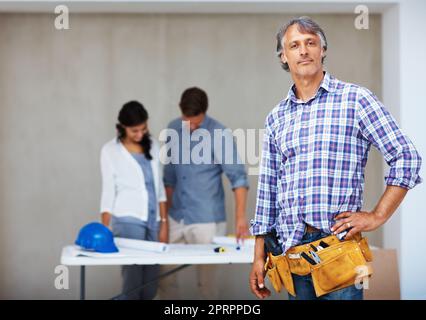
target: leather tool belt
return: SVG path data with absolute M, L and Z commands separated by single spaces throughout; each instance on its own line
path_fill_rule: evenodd
M 311 274 L 316 295 L 318 297 L 331 292 L 362 282 L 362 279 L 372 275 L 373 271 L 371 266 L 366 263 L 372 261 L 372 254 L 366 239 L 359 233 L 349 240 L 339 240 L 334 234 L 310 243 L 293 247 L 288 250 L 284 255 L 275 256 L 269 253 L 265 264 L 265 269 L 270 280 L 275 290 L 279 293 L 283 286 L 291 295 L 296 296 L 292 275 L 292 273 L 298 275 L 307 275 Z M 310 263 L 303 257 L 305 253 L 309 256 L 313 246 L 318 247 L 321 241 L 325 247 L 315 252 L 321 261 L 315 264 Z

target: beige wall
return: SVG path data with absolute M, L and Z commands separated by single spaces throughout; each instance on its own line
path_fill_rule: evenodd
M 291 82 L 288 74 L 281 70 L 274 54 L 276 29 L 290 16 L 277 15 L 71 15 L 71 30 L 63 31 L 54 30 L 54 15 L 22 15 L 2 14 L 0 18 L 0 140 L 2 149 L 0 165 L 0 298 L 78 298 L 78 269 L 70 267 L 70 290 L 57 291 L 54 287 L 54 268 L 59 262 L 61 246 L 72 243 L 80 226 L 97 218 L 100 189 L 99 154 L 101 145 L 114 135 L 114 125 L 118 110 L 126 100 L 137 99 L 144 103 L 150 113 L 150 128 L 155 136 L 178 112 L 177 104 L 181 91 L 194 84 L 205 89 L 210 97 L 210 114 L 231 128 L 262 128 L 266 115 L 287 92 Z M 313 15 L 326 31 L 329 43 L 326 67 L 339 78 L 366 86 L 381 96 L 381 47 L 380 16 L 370 16 L 370 31 L 354 29 L 352 15 Z M 118 267 L 90 268 L 87 273 L 87 298 L 109 298 L 120 291 L 120 276 Z M 223 298 L 253 298 L 247 289 L 248 265 L 219 266 L 220 283 Z M 383 189 L 381 156 L 372 151 L 366 177 L 365 209 L 371 209 Z M 182 271 L 181 280 L 187 282 L 183 298 L 194 298 L 193 268 Z M 257 180 L 252 175 L 248 207 L 248 217 L 253 217 Z M 228 226 L 233 227 L 233 194 L 227 189 Z M 380 231 L 370 234 L 372 244 L 381 245 L 382 236 Z

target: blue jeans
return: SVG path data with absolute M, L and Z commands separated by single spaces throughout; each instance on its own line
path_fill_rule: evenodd
M 296 296 L 295 297 L 288 293 L 289 300 L 363 300 L 363 289 L 357 289 L 354 285 L 317 297 L 316 296 L 311 275 L 302 276 L 294 274 L 292 274 Z M 323 232 L 316 232 L 312 233 L 305 233 L 302 239 L 301 244 L 306 244 L 320 239 L 330 235 Z
M 152 281 L 158 277 L 159 273 L 159 265 L 126 265 L 122 267 L 123 286 L 121 299 L 126 300 L 152 300 L 156 294 L 158 285 L 158 281 L 154 281 L 152 284 L 148 285 L 142 289 L 135 289 L 148 282 Z M 112 227 L 114 236 L 119 237 L 142 240 L 153 241 L 158 241 L 157 238 L 158 231 L 149 228 L 145 225 L 138 223 L 132 223 L 125 219 L 115 218 L 112 221 Z

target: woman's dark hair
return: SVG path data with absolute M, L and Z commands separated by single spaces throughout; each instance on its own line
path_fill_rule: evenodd
M 131 127 L 140 125 L 144 123 L 148 120 L 148 113 L 142 104 L 137 101 L 130 101 L 125 103 L 121 109 L 118 116 L 118 122 L 116 126 L 118 133 L 117 139 L 121 141 L 126 135 L 125 127 Z M 151 138 L 149 132 L 146 132 L 140 142 L 140 144 L 147 159 L 152 160 L 152 157 L 150 153 L 151 145 Z
M 192 87 L 187 89 L 182 93 L 181 98 L 179 105 L 183 114 L 190 117 L 198 115 L 207 111 L 208 105 L 208 98 L 206 92 L 201 89 L 196 87 Z

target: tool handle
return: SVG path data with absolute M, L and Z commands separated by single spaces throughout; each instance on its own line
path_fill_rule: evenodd
M 308 261 L 311 265 L 316 265 L 316 262 L 311 258 L 304 252 L 302 252 L 301 255 L 304 259 Z

